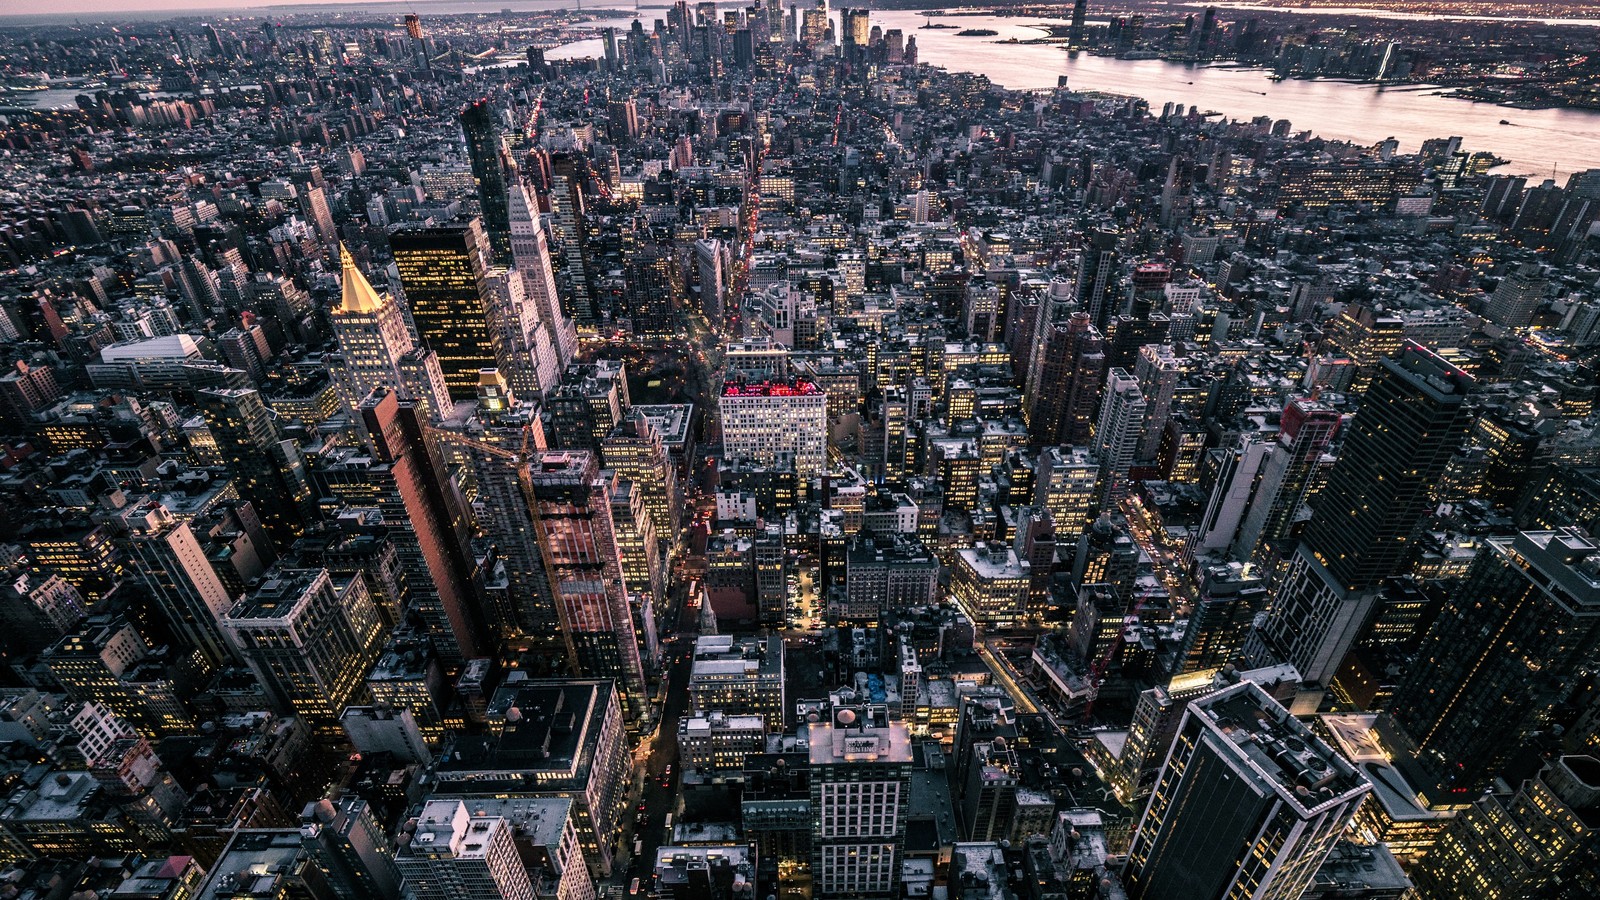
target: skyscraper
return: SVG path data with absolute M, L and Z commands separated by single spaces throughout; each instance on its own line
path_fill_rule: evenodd
M 1299 511 L 1306 502 L 1322 459 L 1337 432 L 1341 419 L 1339 413 L 1313 399 L 1303 397 L 1292 400 L 1285 406 L 1277 439 L 1263 465 L 1255 498 L 1239 530 L 1235 544 L 1235 558 L 1265 565 L 1284 549 L 1284 545 L 1293 535 Z
M 507 582 L 507 608 L 489 610 L 489 622 L 503 640 L 513 640 L 520 646 L 547 646 L 559 640 L 559 620 L 545 575 L 529 498 L 522 485 L 526 463 L 546 447 L 536 405 L 524 403 L 505 392 L 503 379 L 496 372 L 485 372 L 476 414 L 467 419 L 447 422 L 439 430 L 447 458 L 459 463 L 470 484 L 475 524 L 493 543 Z
M 458 116 L 465 139 L 474 177 L 477 183 L 479 203 L 484 228 L 490 244 L 494 265 L 512 266 L 511 232 L 508 207 L 509 201 L 506 173 L 502 158 L 505 151 L 496 127 L 496 113 L 492 103 L 486 98 L 480 98 L 467 105 Z
M 555 353 L 555 364 L 558 375 L 564 372 L 573 359 L 577 349 L 576 331 L 572 321 L 562 307 L 557 287 L 546 235 L 536 207 L 520 175 L 514 175 L 510 188 L 509 211 L 510 240 L 514 267 L 523 276 L 525 297 L 533 306 L 539 323 L 548 333 L 549 344 Z
M 498 354 L 500 337 L 486 280 L 488 276 L 487 245 L 481 221 L 474 219 L 464 225 L 432 226 L 402 229 L 389 237 L 402 288 L 419 338 L 436 354 L 452 400 L 470 400 L 475 398 L 479 369 L 499 367 Z
M 314 471 L 321 492 L 355 509 L 377 509 L 406 577 L 407 605 L 401 614 L 416 617 L 426 626 L 446 666 L 458 666 L 485 651 L 482 606 L 475 595 L 479 580 L 475 562 L 468 548 L 466 514 L 453 479 L 449 478 L 432 442 L 426 439 L 418 405 L 381 389 L 362 402 L 359 411 L 372 442 L 372 454 L 350 450 L 327 455 Z
M 1246 681 L 1191 701 L 1134 834 L 1123 879 L 1132 900 L 1222 900 L 1228 898 L 1291 900 L 1302 893 L 1372 787 L 1353 767 L 1253 682 Z
M 383 387 L 423 401 L 432 415 L 437 416 L 449 409 L 449 398 L 435 354 L 424 352 L 420 358 L 421 367 L 430 376 L 420 380 L 410 379 L 405 357 L 416 350 L 399 304 L 374 290 L 347 249 L 341 245 L 342 287 L 340 304 L 329 312 L 343 361 L 335 368 L 334 375 L 347 410 L 353 415 L 361 402 L 375 389 Z
M 1589 896 L 1581 885 L 1568 885 L 1577 891 L 1563 894 L 1554 893 L 1569 868 L 1581 863 L 1586 854 L 1591 860 L 1600 839 L 1600 759 L 1586 755 L 1564 755 L 1548 762 L 1536 776 L 1523 782 L 1515 793 L 1493 793 L 1483 797 L 1449 823 L 1422 861 L 1412 870 L 1418 900 L 1509 900 L 1513 898 L 1559 896 L 1568 897 Z
M 526 487 L 533 501 L 536 532 L 544 560 L 544 567 L 559 614 L 562 634 L 575 669 L 584 677 L 615 679 L 623 710 L 630 721 L 638 721 L 647 706 L 642 658 L 611 513 L 611 482 L 603 477 L 594 455 L 585 451 L 540 453 L 530 465 Z
M 1069 49 L 1078 49 L 1085 45 L 1083 40 L 1087 9 L 1087 0 L 1074 0 L 1073 9 L 1071 15 L 1068 45 Z
M 719 405 L 725 456 L 731 459 L 742 459 L 766 465 L 776 464 L 781 453 L 792 455 L 797 475 L 805 481 L 821 473 L 826 465 L 827 441 L 827 396 L 820 386 L 803 378 L 747 383 L 730 383 L 724 386 Z
M 424 807 L 408 843 L 403 846 L 396 860 L 408 893 L 417 900 L 534 900 L 535 892 L 514 841 L 514 827 L 507 819 L 497 816 L 473 816 L 462 800 L 430 800 Z
M 1040 303 L 1039 316 L 1047 320 L 1039 326 L 1037 339 L 1037 364 L 1030 367 L 1028 384 L 1029 428 L 1035 441 L 1046 444 L 1087 444 L 1092 435 L 1093 419 L 1105 382 L 1104 340 L 1086 313 L 1074 312 L 1063 322 L 1051 322 L 1047 319 L 1055 305 L 1047 300 Z
M 360 575 L 336 585 L 325 569 L 274 569 L 221 619 L 221 626 L 283 712 L 298 714 L 324 739 L 346 740 L 338 719 L 348 705 L 365 697 L 365 676 L 377 659 L 387 633 Z
M 1156 460 L 1161 438 L 1170 415 L 1179 375 L 1178 358 L 1173 354 L 1171 345 L 1147 344 L 1139 349 L 1133 373 L 1148 404 L 1146 422 L 1135 458 L 1142 462 Z
M 557 363 L 557 352 L 551 343 L 550 332 L 539 319 L 538 308 L 526 294 L 526 280 L 519 271 L 495 268 L 488 271 L 484 282 L 487 298 L 491 308 L 490 321 L 496 324 L 498 332 L 497 355 L 499 370 L 516 396 L 530 400 L 541 397 L 559 382 L 560 369 Z
M 654 525 L 655 532 L 659 540 L 670 545 L 676 542 L 681 502 L 678 495 L 676 471 L 660 435 L 640 410 L 633 409 L 624 414 L 623 419 L 601 443 L 604 465 L 633 483 Z
M 630 255 L 624 270 L 623 308 L 618 311 L 619 316 L 626 316 L 631 326 L 631 333 L 637 337 L 670 337 L 678 328 L 683 296 L 682 270 L 671 250 L 658 247 L 645 247 Z
M 1117 284 L 1120 259 L 1117 249 L 1118 234 L 1114 231 L 1101 229 L 1090 234 L 1086 245 L 1080 252 L 1076 291 L 1078 308 L 1087 313 L 1092 324 L 1103 333 L 1117 310 Z
M 1600 653 L 1600 544 L 1577 528 L 1486 539 L 1464 583 L 1450 592 L 1444 607 L 1428 632 L 1405 679 L 1397 691 L 1390 713 L 1417 745 L 1418 760 L 1443 788 L 1472 792 L 1491 779 L 1534 731 L 1546 726 L 1551 710 L 1576 695 L 1580 674 Z
M 1136 379 L 1123 368 L 1114 368 L 1108 376 L 1093 448 L 1102 465 L 1101 486 L 1106 503 L 1115 503 L 1125 496 L 1129 488 L 1128 479 L 1143 435 L 1148 405 Z
M 811 772 L 812 840 L 812 867 L 815 895 L 820 898 L 868 898 L 880 900 L 898 897 L 909 801 L 912 754 L 908 725 L 891 719 L 882 705 L 833 706 L 826 719 L 807 725 Z
M 121 511 L 120 518 L 126 530 L 130 564 L 158 607 L 179 647 L 189 655 L 184 661 L 201 674 L 229 663 L 234 657 L 218 623 L 238 597 L 231 596 L 213 569 L 189 522 L 176 519 L 163 504 L 146 498 Z
M 591 289 L 587 268 L 587 216 L 585 196 L 588 179 L 588 161 L 580 155 L 569 153 L 554 153 L 550 159 L 549 201 L 560 252 L 560 264 L 555 273 L 565 311 L 578 328 L 593 332 L 599 323 L 601 312 Z
M 219 388 L 196 392 L 202 412 L 221 458 L 234 479 L 239 494 L 260 512 L 264 528 L 278 547 L 290 546 L 314 515 L 315 507 L 306 471 L 305 460 L 296 441 L 284 438 L 258 391 L 253 389 Z
M 1430 494 L 1464 437 L 1471 415 L 1464 402 L 1474 382 L 1470 376 L 1421 346 L 1408 342 L 1397 356 L 1381 360 L 1381 371 L 1349 428 L 1342 451 L 1316 501 L 1315 510 L 1263 626 L 1252 637 L 1247 653 L 1254 665 L 1274 660 L 1293 664 L 1307 682 L 1326 685 L 1356 637 L 1384 579 L 1398 572 L 1410 552 L 1416 527 L 1431 505 Z

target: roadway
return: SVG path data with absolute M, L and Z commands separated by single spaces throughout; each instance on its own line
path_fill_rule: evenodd
M 676 780 L 680 770 L 676 737 L 679 722 L 688 710 L 688 686 L 698 611 L 683 601 L 677 604 L 677 626 L 674 639 L 666 648 L 665 699 L 658 727 L 643 748 L 643 785 L 640 800 L 645 808 L 641 819 L 637 804 L 632 812 L 634 826 L 631 834 L 626 836 L 626 850 L 631 854 L 633 837 L 642 838 L 641 852 L 624 866 L 618 866 L 614 882 L 625 886 L 634 876 L 641 879 L 641 894 L 649 880 L 657 848 L 669 842 L 664 828 L 666 815 L 675 809 L 677 797 Z M 669 779 L 665 774 L 670 766 L 673 773 Z

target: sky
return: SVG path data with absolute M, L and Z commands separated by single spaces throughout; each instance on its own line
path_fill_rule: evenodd
M 12 15 L 36 15 L 69 16 L 79 14 L 113 17 L 120 12 L 137 14 L 141 18 L 147 18 L 150 12 L 165 11 L 176 13 L 206 13 L 221 10 L 261 12 L 268 7 L 298 6 L 335 4 L 345 6 L 373 3 L 400 6 L 425 14 L 430 7 L 455 7 L 454 11 L 471 4 L 456 2 L 431 2 L 427 0 L 0 0 L 0 17 Z M 507 0 L 498 3 L 487 1 L 479 5 L 492 8 L 509 7 L 520 9 L 561 7 L 567 4 L 558 0 L 543 2 L 524 0 Z

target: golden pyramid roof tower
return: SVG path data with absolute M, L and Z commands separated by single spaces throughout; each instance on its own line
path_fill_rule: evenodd
M 348 313 L 372 313 L 383 307 L 385 300 L 374 289 L 359 269 L 347 248 L 341 242 L 340 251 L 342 270 L 342 297 L 339 312 Z

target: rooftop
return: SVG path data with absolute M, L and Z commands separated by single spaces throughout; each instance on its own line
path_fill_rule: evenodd
M 1306 817 L 1325 807 L 1371 791 L 1371 785 L 1347 760 L 1310 731 L 1254 682 L 1245 682 L 1190 702 L 1187 715 L 1200 717 L 1205 727 L 1237 752 L 1237 758 L 1259 780 Z

